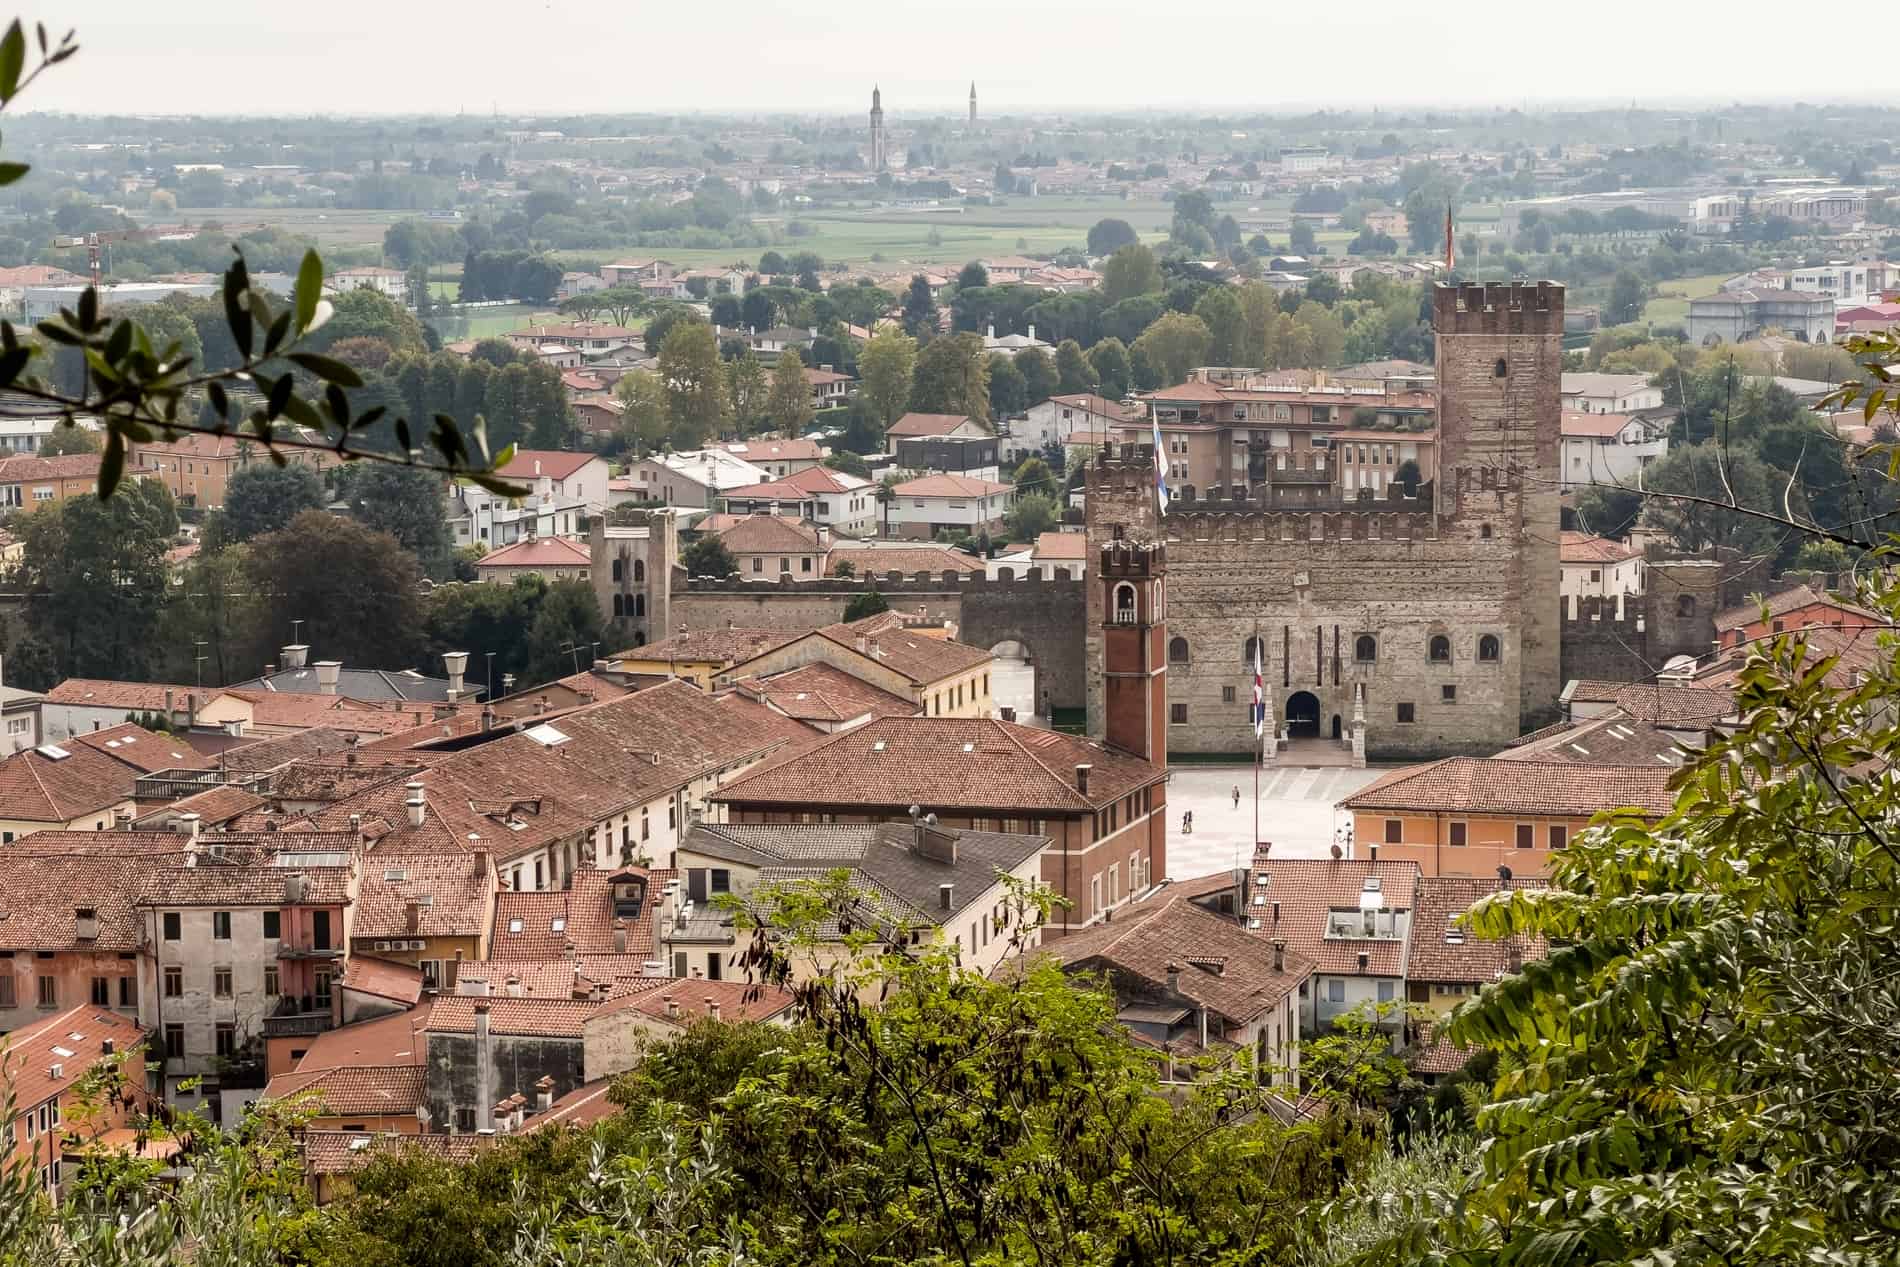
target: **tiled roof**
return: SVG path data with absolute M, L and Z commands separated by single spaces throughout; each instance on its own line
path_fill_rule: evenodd
M 728 665 L 749 659 L 801 635 L 779 628 L 734 627 L 681 633 L 656 642 L 614 653 L 609 659 L 649 662 L 671 660 Z
M 592 998 L 591 984 L 581 979 L 575 962 L 570 957 L 542 962 L 484 961 L 461 961 L 456 970 L 457 993 L 466 994 L 478 993 L 464 986 L 479 983 L 487 988 L 489 997 L 518 997 L 552 999 Z
M 351 936 L 356 939 L 451 936 L 480 937 L 489 925 L 496 883 L 492 863 L 478 865 L 466 853 L 381 855 L 373 853 L 363 861 Z M 416 903 L 417 926 L 408 925 L 409 903 Z
M 1564 563 L 1614 563 L 1641 556 L 1642 551 L 1626 542 L 1576 531 L 1562 531 L 1560 543 L 1560 561 Z
M 371 955 L 358 953 L 347 960 L 339 985 L 344 990 L 366 994 L 411 1006 L 418 1002 L 422 993 L 421 968 L 380 959 Z
M 571 886 L 565 890 L 534 892 L 503 891 L 496 898 L 490 955 L 495 962 L 533 962 L 559 960 L 571 955 L 625 955 L 649 958 L 653 953 L 652 903 L 665 880 L 636 866 L 606 870 L 584 866 L 573 873 Z M 647 882 L 643 899 L 636 912 L 618 921 L 614 915 L 610 883 L 615 876 L 635 876 Z M 615 940 L 616 927 L 625 932 L 624 948 Z
M 117 1051 L 129 1050 L 142 1041 L 145 1034 L 135 1021 L 106 1009 L 88 1005 L 72 1008 L 30 1023 L 0 1037 L 0 1091 L 10 1100 L 9 1109 L 24 1112 L 68 1090 L 104 1056 L 102 1044 L 109 1040 Z M 51 1074 L 55 1064 L 60 1068 L 59 1078 Z
M 1059 959 L 1068 968 L 1095 971 L 1110 969 L 1117 978 L 1138 981 L 1146 994 L 1168 992 L 1170 964 L 1178 967 L 1178 994 L 1225 1017 L 1231 1025 L 1243 1025 L 1280 1002 L 1312 974 L 1313 963 L 1289 951 L 1280 971 L 1274 971 L 1271 942 L 1252 934 L 1229 920 L 1202 909 L 1183 896 L 1162 896 L 1117 911 L 1111 921 L 1096 924 L 1043 944 L 1040 950 Z
M 942 497 L 949 498 L 990 496 L 1010 492 L 1009 485 L 957 474 L 931 474 L 896 485 L 893 492 L 902 497 Z
M 682 1028 L 707 1015 L 717 1006 L 721 1021 L 766 1021 L 792 1008 L 795 996 L 781 987 L 759 988 L 745 981 L 666 978 L 637 981 L 599 1008 L 599 1017 L 630 1009 Z
M 308 1130 L 302 1136 L 305 1170 L 312 1175 L 329 1175 L 349 1173 L 365 1165 L 374 1157 L 402 1153 L 410 1150 L 455 1164 L 464 1164 L 493 1143 L 493 1137 L 474 1134 L 453 1135 L 434 1133 L 417 1134 Z
M 1314 963 L 1315 972 L 1400 977 L 1404 971 L 1404 942 L 1395 938 L 1328 937 L 1326 933 L 1331 910 L 1361 910 L 1361 896 L 1369 879 L 1378 879 L 1379 907 L 1408 911 L 1415 907 L 1415 888 L 1421 869 L 1410 861 L 1351 859 L 1262 859 L 1255 860 L 1251 917 L 1262 921 L 1255 935 L 1269 940 L 1283 938 L 1290 952 Z M 1281 904 L 1278 923 L 1272 917 L 1274 902 Z M 1367 967 L 1360 969 L 1357 956 L 1367 954 Z
M 185 813 L 197 813 L 203 828 L 216 828 L 269 803 L 265 798 L 236 785 L 226 784 L 174 801 L 159 811 L 157 817 L 170 821 Z M 135 820 L 135 827 L 145 820 Z
M 886 718 L 830 737 L 785 760 L 739 776 L 711 795 L 713 800 L 732 805 L 765 803 L 903 808 L 914 803 L 933 809 L 1005 810 L 1016 816 L 1089 813 L 1163 777 L 1164 771 L 1150 763 L 1078 737 L 989 719 L 940 717 Z M 1092 765 L 1088 795 L 1075 790 L 1075 765 Z
M 774 708 L 795 719 L 812 722 L 841 722 L 864 716 L 912 716 L 918 714 L 919 706 L 904 698 L 882 690 L 830 664 L 817 662 L 765 678 L 745 679 L 739 687 L 759 694 Z
M 389 1066 L 419 1063 L 424 1052 L 420 1032 L 426 1023 L 437 996 L 424 995 L 416 1006 L 406 1011 L 390 1014 L 328 1030 L 309 1040 L 305 1054 L 298 1063 L 297 1071 L 308 1073 L 326 1069 L 354 1066 Z
M 1575 371 L 1561 373 L 1560 388 L 1562 395 L 1619 396 L 1643 390 L 1649 386 L 1649 379 L 1647 375 Z
M 901 548 L 845 547 L 834 547 L 828 555 L 827 566 L 830 574 L 837 575 L 840 563 L 849 562 L 855 575 L 883 577 L 887 572 L 896 571 L 908 576 L 923 571 L 936 576 L 945 571 L 973 574 L 982 573 L 985 569 L 982 561 L 962 551 L 945 547 L 923 546 Z
M 921 437 L 947 435 L 971 420 L 964 415 L 906 412 L 887 429 L 887 435 L 893 437 Z
M 756 513 L 744 517 L 718 534 L 719 539 L 733 554 L 764 553 L 811 553 L 821 550 L 816 530 L 803 525 L 799 520 L 762 513 Z
M 1078 532 L 1048 531 L 1040 534 L 1035 544 L 1034 553 L 1037 560 L 1081 561 L 1086 559 L 1088 552 L 1086 534 Z
M 1561 722 L 1525 737 L 1494 756 L 1500 761 L 1571 762 L 1608 766 L 1646 766 L 1655 764 L 1663 768 L 1680 766 L 1701 747 L 1698 736 L 1686 735 L 1682 730 L 1666 730 L 1618 711 L 1572 723 Z
M 477 568 L 525 567 L 587 567 L 592 559 L 587 548 L 563 537 L 537 537 L 516 542 L 493 551 L 476 561 Z
M 824 456 L 819 441 L 804 438 L 784 439 L 757 438 L 749 440 L 729 442 L 723 446 L 731 454 L 748 462 L 801 460 L 817 462 Z M 807 378 L 823 372 L 807 369 Z
M 97 951 L 124 953 L 135 950 L 140 940 L 140 918 L 133 906 L 140 879 L 150 862 L 128 852 L 56 854 L 56 841 L 66 833 L 38 833 L 12 843 L 0 857 L 0 949 L 22 952 L 72 950 L 83 945 Z M 97 937 L 82 944 L 77 937 L 76 909 L 85 905 L 97 912 Z
M 1567 690 L 1570 703 L 1600 703 L 1613 704 L 1620 693 L 1629 683 L 1613 682 L 1585 679 L 1573 679 Z
M 1588 816 L 1604 810 L 1633 806 L 1654 815 L 1668 812 L 1675 800 L 1667 785 L 1674 770 L 1664 767 L 1627 767 L 1490 758 L 1453 757 L 1387 774 L 1340 803 L 1347 809 L 1461 812 L 1508 815 Z
M 83 478 L 96 480 L 102 456 L 96 452 L 45 457 L 24 454 L 0 458 L 0 484 L 25 483 L 36 481 Z
M 219 693 L 214 689 L 197 688 L 186 685 L 75 678 L 67 678 L 45 693 L 48 703 L 163 712 L 169 694 L 175 708 L 184 709 L 188 699 L 196 694 L 201 704 Z
M 555 1100 L 549 1108 L 531 1118 L 523 1128 L 523 1133 L 563 1126 L 584 1129 L 618 1112 L 619 1108 L 608 1098 L 615 1079 L 608 1076 L 583 1084 Z
M 593 1000 L 475 997 L 455 995 L 438 996 L 426 1026 L 427 1033 L 473 1033 L 475 1029 L 475 1008 L 487 1004 L 492 1034 L 554 1038 L 581 1039 L 583 1022 L 601 1005 Z
M 84 745 L 114 758 L 142 774 L 149 774 L 168 769 L 189 769 L 200 770 L 214 768 L 214 763 L 180 739 L 146 730 L 132 723 L 123 723 L 119 725 L 75 735 L 60 746 Z
M 293 761 L 277 771 L 271 783 L 271 798 L 277 802 L 335 802 L 393 781 L 403 781 L 421 772 L 423 765 L 419 762 L 379 762 L 359 764 L 354 761 L 338 764 L 333 761 Z
M 1455 1073 L 1465 1067 L 1478 1049 L 1453 1044 L 1437 1034 L 1442 1026 L 1423 1026 L 1414 1041 L 1408 1062 L 1412 1070 L 1417 1073 L 1440 1075 Z
M 247 845 L 225 845 L 225 861 L 214 860 L 208 851 L 221 846 L 218 837 L 208 837 L 195 865 L 176 864 L 149 868 L 136 900 L 140 907 L 171 908 L 202 906 L 282 906 L 290 904 L 288 882 L 292 876 L 302 876 L 302 906 L 347 906 L 352 865 L 282 865 L 289 859 L 273 850 Z M 352 857 L 349 837 L 331 834 L 296 837 L 284 841 L 285 853 L 306 852 L 318 857 Z M 278 832 L 273 840 L 292 835 Z
M 1566 437 L 1598 439 L 1610 439 L 1619 435 L 1631 422 L 1630 415 L 1565 410 L 1561 412 L 1560 423 L 1561 434 Z
M 306 1073 L 299 1071 L 272 1077 L 264 1096 L 275 1101 L 295 1097 L 320 1102 L 320 1116 L 414 1114 L 422 1099 L 424 1071 L 419 1063 L 388 1066 L 345 1066 Z
M 1485 940 L 1455 922 L 1473 903 L 1501 889 L 1497 881 L 1479 878 L 1443 876 L 1419 878 L 1405 975 L 1408 979 L 1429 983 L 1487 983 L 1517 970 L 1526 960 L 1542 958 L 1549 952 L 1543 938 L 1515 936 L 1504 940 Z M 1541 879 L 1512 880 L 1512 888 L 1545 888 Z
M 907 678 L 913 685 L 924 686 L 972 670 L 991 661 L 991 652 L 944 638 L 934 638 L 910 631 L 885 618 L 889 613 L 881 613 L 855 622 L 826 626 L 818 632 L 833 641 L 870 657 L 883 666 Z
M 1138 411 L 1131 411 L 1118 402 L 1110 400 L 1098 394 L 1085 393 L 1053 396 L 1048 399 L 1059 405 L 1086 410 L 1092 414 L 1103 415 L 1112 420 L 1127 421 L 1140 416 Z
M 0 810 L 9 819 L 62 825 L 90 814 L 102 813 L 131 798 L 139 770 L 97 748 L 76 742 L 20 750 L 0 759 Z M 51 757 L 49 751 L 66 754 Z
M 263 739 L 226 750 L 222 755 L 223 764 L 230 770 L 263 771 L 275 770 L 292 761 L 341 752 L 351 747 L 351 736 L 343 730 L 329 727 L 314 727 L 299 733 Z
M 1872 622 L 1885 623 L 1885 618 L 1832 597 L 1825 589 L 1800 582 L 1766 595 L 1753 596 L 1748 602 L 1720 612 L 1714 618 L 1715 630 L 1720 633 L 1761 622 L 1764 604 L 1770 619 L 1813 605 L 1821 604 L 1840 612 L 1863 617 Z M 1829 623 L 1823 618 L 1816 624 L 1823 625 Z
M 1845 688 L 1854 686 L 1856 675 L 1884 665 L 1891 653 L 1888 636 L 1883 629 L 1872 627 L 1841 630 L 1823 626 L 1798 632 L 1805 649 L 1803 664 L 1813 665 L 1832 657 L 1836 661 L 1824 678 L 1829 685 Z M 1726 648 L 1719 660 L 1696 676 L 1695 685 L 1704 688 L 1734 688 L 1755 647 Z
M 1633 718 L 1663 726 L 1700 726 L 1712 724 L 1734 716 L 1738 711 L 1734 691 L 1720 688 L 1667 686 L 1658 683 L 1629 685 L 1617 694 L 1618 708 Z

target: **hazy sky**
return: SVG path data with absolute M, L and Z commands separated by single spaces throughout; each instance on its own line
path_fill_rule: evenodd
M 1778 12 L 1762 0 L 1741 0 L 1716 17 L 1704 7 L 1650 0 L 1600 0 L 1583 7 L 1501 0 L 1363 0 L 1353 3 L 1260 4 L 1259 0 L 961 0 L 947 5 L 906 0 L 588 0 L 245 0 L 60 0 L 34 16 L 78 28 L 82 54 L 35 87 L 28 108 L 94 112 L 181 113 L 595 112 L 777 108 L 818 112 L 862 110 L 875 80 L 894 123 L 907 112 L 960 112 L 972 78 L 986 112 L 1067 107 L 1293 107 L 1313 105 L 1731 101 L 1738 97 L 1829 101 L 1884 96 L 1877 77 L 1855 83 L 1840 58 L 1771 58 L 1774 74 L 1757 78 Z

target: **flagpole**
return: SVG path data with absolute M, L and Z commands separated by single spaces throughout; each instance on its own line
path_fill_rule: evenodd
M 1253 769 L 1253 822 L 1252 853 L 1257 853 L 1259 841 L 1259 787 L 1260 771 L 1264 758 L 1264 731 L 1262 723 L 1264 719 L 1264 697 L 1259 695 L 1261 685 L 1260 662 L 1262 657 L 1258 622 L 1256 618 L 1254 630 L 1256 698 L 1255 713 L 1256 747 Z

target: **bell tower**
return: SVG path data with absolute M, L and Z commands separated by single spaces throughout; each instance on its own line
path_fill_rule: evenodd
M 888 162 L 887 143 L 880 89 L 874 85 L 871 108 L 869 115 L 870 167 L 873 172 L 887 171 Z
M 1166 546 L 1160 542 L 1139 544 L 1117 539 L 1102 545 L 1096 583 L 1102 592 L 1102 676 L 1104 683 L 1104 739 L 1109 745 L 1162 767 L 1167 765 L 1168 698 L 1166 676 Z

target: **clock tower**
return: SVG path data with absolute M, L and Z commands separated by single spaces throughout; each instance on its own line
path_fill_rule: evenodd
M 1104 739 L 1109 745 L 1165 768 L 1168 735 L 1166 546 L 1159 542 L 1141 544 L 1115 539 L 1102 545 L 1096 578 L 1103 595 L 1102 670 L 1104 682 Z

